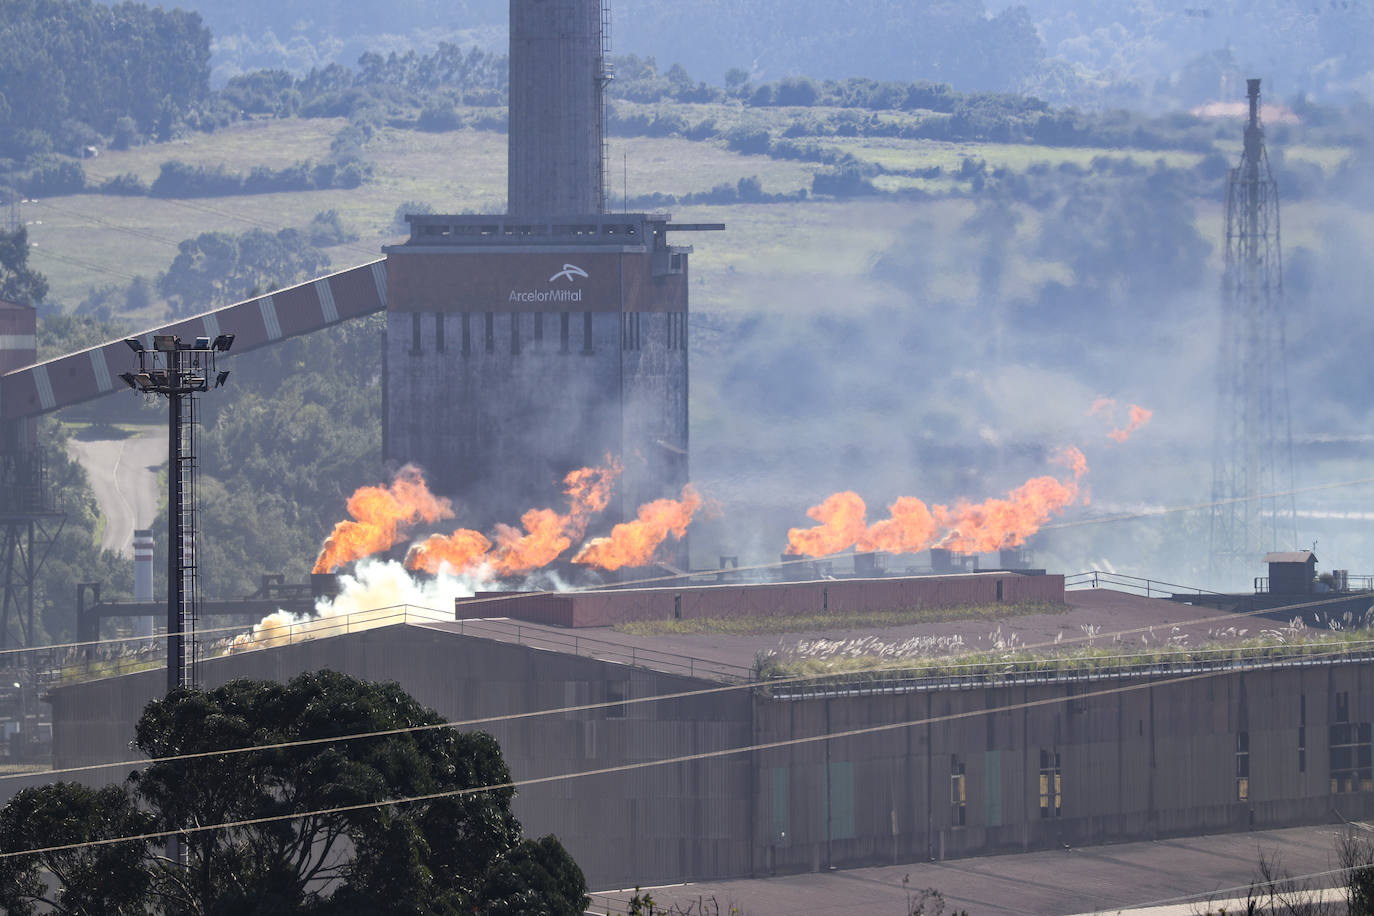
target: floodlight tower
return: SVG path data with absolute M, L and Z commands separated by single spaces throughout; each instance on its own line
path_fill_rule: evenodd
M 141 339 L 131 338 L 126 341 L 138 358 L 138 370 L 119 376 L 131 389 L 168 398 L 169 410 L 167 622 L 167 688 L 169 693 L 179 687 L 197 687 L 196 670 L 199 649 L 195 636 L 199 604 L 199 587 L 196 553 L 195 438 L 197 394 L 223 386 L 230 372 L 217 370 L 216 356 L 229 350 L 235 335 L 222 333 L 213 339 L 199 336 L 189 345 L 173 334 L 153 335 L 151 350 Z
M 1229 174 L 1226 198 L 1225 268 L 1223 284 L 1219 381 L 1213 471 L 1210 562 L 1213 587 L 1233 588 L 1242 583 L 1264 552 L 1297 545 L 1296 516 L 1293 489 L 1292 437 L 1286 370 L 1278 188 L 1269 168 L 1260 119 L 1260 79 L 1249 79 L 1248 86 L 1249 115 L 1241 161 Z

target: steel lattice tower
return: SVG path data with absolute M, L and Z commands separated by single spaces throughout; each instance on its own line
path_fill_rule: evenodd
M 1293 490 L 1292 440 L 1286 369 L 1278 188 L 1269 167 L 1259 113 L 1259 79 L 1249 79 L 1248 86 L 1249 115 L 1241 161 L 1229 174 L 1226 197 L 1225 265 L 1221 311 L 1221 331 L 1210 534 L 1212 587 L 1232 588 L 1248 583 L 1264 552 L 1296 546 L 1296 517 Z

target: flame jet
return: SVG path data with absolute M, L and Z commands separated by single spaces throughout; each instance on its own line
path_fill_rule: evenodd
M 609 504 L 614 483 L 623 470 L 620 463 L 607 455 L 605 466 L 577 469 L 563 479 L 570 506 L 566 515 L 550 509 L 531 509 L 522 515 L 520 527 L 502 524 L 497 526 L 493 542 L 481 533 L 470 529 L 460 529 L 449 535 L 435 535 L 412 547 L 406 558 L 405 567 L 437 574 L 445 567 L 459 573 L 488 564 L 496 576 L 507 577 L 525 574 L 548 565 L 583 537 L 592 516 L 604 511 Z
M 314 573 L 329 573 L 348 563 L 388 550 L 403 539 L 409 530 L 419 523 L 432 524 L 454 515 L 450 500 L 432 495 L 418 467 L 406 465 L 396 475 L 390 486 L 361 486 L 347 501 L 347 512 L 354 520 L 339 522 L 325 541 L 313 569 Z
M 1091 416 L 1104 416 L 1114 428 L 1107 434 L 1109 438 L 1119 443 L 1126 443 L 1131 435 L 1148 424 L 1153 415 L 1153 411 L 1136 404 L 1129 405 L 1128 409 L 1129 419 L 1124 427 L 1116 427 L 1115 416 L 1118 402 L 1110 398 L 1100 397 L 1095 399 L 1088 413 Z
M 1009 492 L 1005 498 L 991 498 L 979 504 L 958 503 L 952 508 L 937 505 L 933 514 L 937 524 L 949 532 L 938 541 L 940 547 L 963 553 L 979 553 L 1019 546 L 1053 516 L 1059 514 L 1079 497 L 1079 479 L 1087 472 L 1086 458 L 1078 448 L 1069 447 L 1051 459 L 1069 468 L 1074 477 L 1065 483 L 1051 476 L 1036 477 Z
M 808 529 L 796 528 L 788 530 L 789 545 L 786 552 L 790 555 L 825 556 L 845 550 L 859 541 L 867 533 L 865 501 L 857 494 L 851 491 L 843 491 L 832 495 L 819 505 L 808 509 L 807 515 L 821 524 Z
M 1019 545 L 1047 521 L 1077 499 L 1080 493 L 1079 480 L 1088 472 L 1087 460 L 1080 450 L 1070 446 L 1050 459 L 1068 468 L 1073 478 L 1065 483 L 1051 476 L 1036 477 L 1002 497 L 976 504 L 961 502 L 952 507 L 937 505 L 931 508 L 918 498 L 903 496 L 889 506 L 889 518 L 867 525 L 865 501 L 851 490 L 837 493 L 807 511 L 809 516 L 822 524 L 808 529 L 794 528 L 789 531 L 788 555 L 826 556 L 854 547 L 864 551 L 879 550 L 894 553 L 914 553 L 935 545 L 962 552 L 985 552 Z
M 609 536 L 592 539 L 573 557 L 573 562 L 608 571 L 648 565 L 652 560 L 658 548 L 671 535 L 681 540 L 703 502 L 701 494 L 689 483 L 683 488 L 680 500 L 660 499 L 641 506 L 635 520 L 615 525 Z

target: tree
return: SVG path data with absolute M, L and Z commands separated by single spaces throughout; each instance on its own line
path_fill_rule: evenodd
M 183 835 L 189 862 L 182 866 L 137 843 L 77 850 L 79 868 L 57 867 L 40 857 L 4 859 L 11 871 L 0 875 L 12 913 L 45 900 L 40 871 L 51 870 L 60 899 L 116 892 L 99 885 L 98 868 L 111 866 L 102 856 L 122 856 L 119 907 L 60 910 L 66 912 L 309 913 L 313 914 L 477 912 L 495 916 L 517 912 L 575 916 L 589 904 L 583 874 L 554 837 L 521 841 L 521 826 L 509 808 L 515 791 L 508 787 L 466 794 L 461 790 L 509 784 L 511 776 L 492 736 L 440 728 L 236 754 L 158 761 L 164 757 L 443 724 L 437 713 L 422 707 L 395 684 L 371 684 L 329 671 L 301 675 L 286 684 L 240 679 L 210 691 L 180 690 L 149 704 L 135 729 L 135 746 L 155 761 L 101 797 L 103 808 L 86 803 L 78 793 L 67 806 L 43 807 L 66 797 L 52 786 L 21 792 L 0 815 L 0 851 L 19 851 L 70 836 L 67 842 L 275 817 L 296 812 L 358 808 Z M 42 820 L 26 826 L 39 809 L 64 818 L 62 834 Z M 389 799 L 434 795 L 426 801 L 379 805 Z
M 39 912 L 39 903 L 59 914 L 142 913 L 150 886 L 149 875 L 142 863 L 149 844 L 141 841 L 50 852 L 30 858 L 0 859 L 0 909 L 12 916 L 27 916 Z M 151 823 L 146 813 L 137 809 L 127 791 L 117 786 L 97 790 L 73 783 L 57 783 L 21 791 L 0 813 L 0 849 L 9 850 L 56 846 L 147 833 Z M 57 888 L 50 890 L 43 879 L 44 871 L 57 878 Z
M 27 266 L 29 249 L 26 228 L 20 227 L 14 232 L 0 231 L 0 298 L 25 305 L 36 306 L 44 300 L 48 291 L 47 279 Z
M 284 229 L 274 234 L 259 228 L 239 235 L 220 232 L 208 232 L 179 243 L 177 256 L 158 282 L 159 291 L 173 304 L 177 314 L 189 315 L 321 274 L 329 265 L 329 258 L 311 244 L 305 234 L 296 229 Z

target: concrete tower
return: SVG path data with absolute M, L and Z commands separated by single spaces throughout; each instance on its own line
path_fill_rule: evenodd
M 601 213 L 604 209 L 604 87 L 610 75 L 605 59 L 602 0 L 510 0 L 510 68 L 508 174 L 508 214 L 541 220 L 557 215 Z
M 608 454 L 621 460 L 625 470 L 602 526 L 631 516 L 648 500 L 678 495 L 688 479 L 688 248 L 669 244 L 668 233 L 725 227 L 673 224 L 667 215 L 602 213 L 602 94 L 606 75 L 600 0 L 511 0 L 510 214 L 486 216 L 411 216 L 409 241 L 385 249 L 388 311 L 384 400 L 384 453 L 390 461 L 418 463 L 435 490 L 455 500 L 463 527 L 487 528 L 494 522 L 516 524 L 527 508 L 563 506 L 561 479 L 572 469 L 601 463 Z M 680 549 L 668 562 L 684 567 L 687 553 Z

